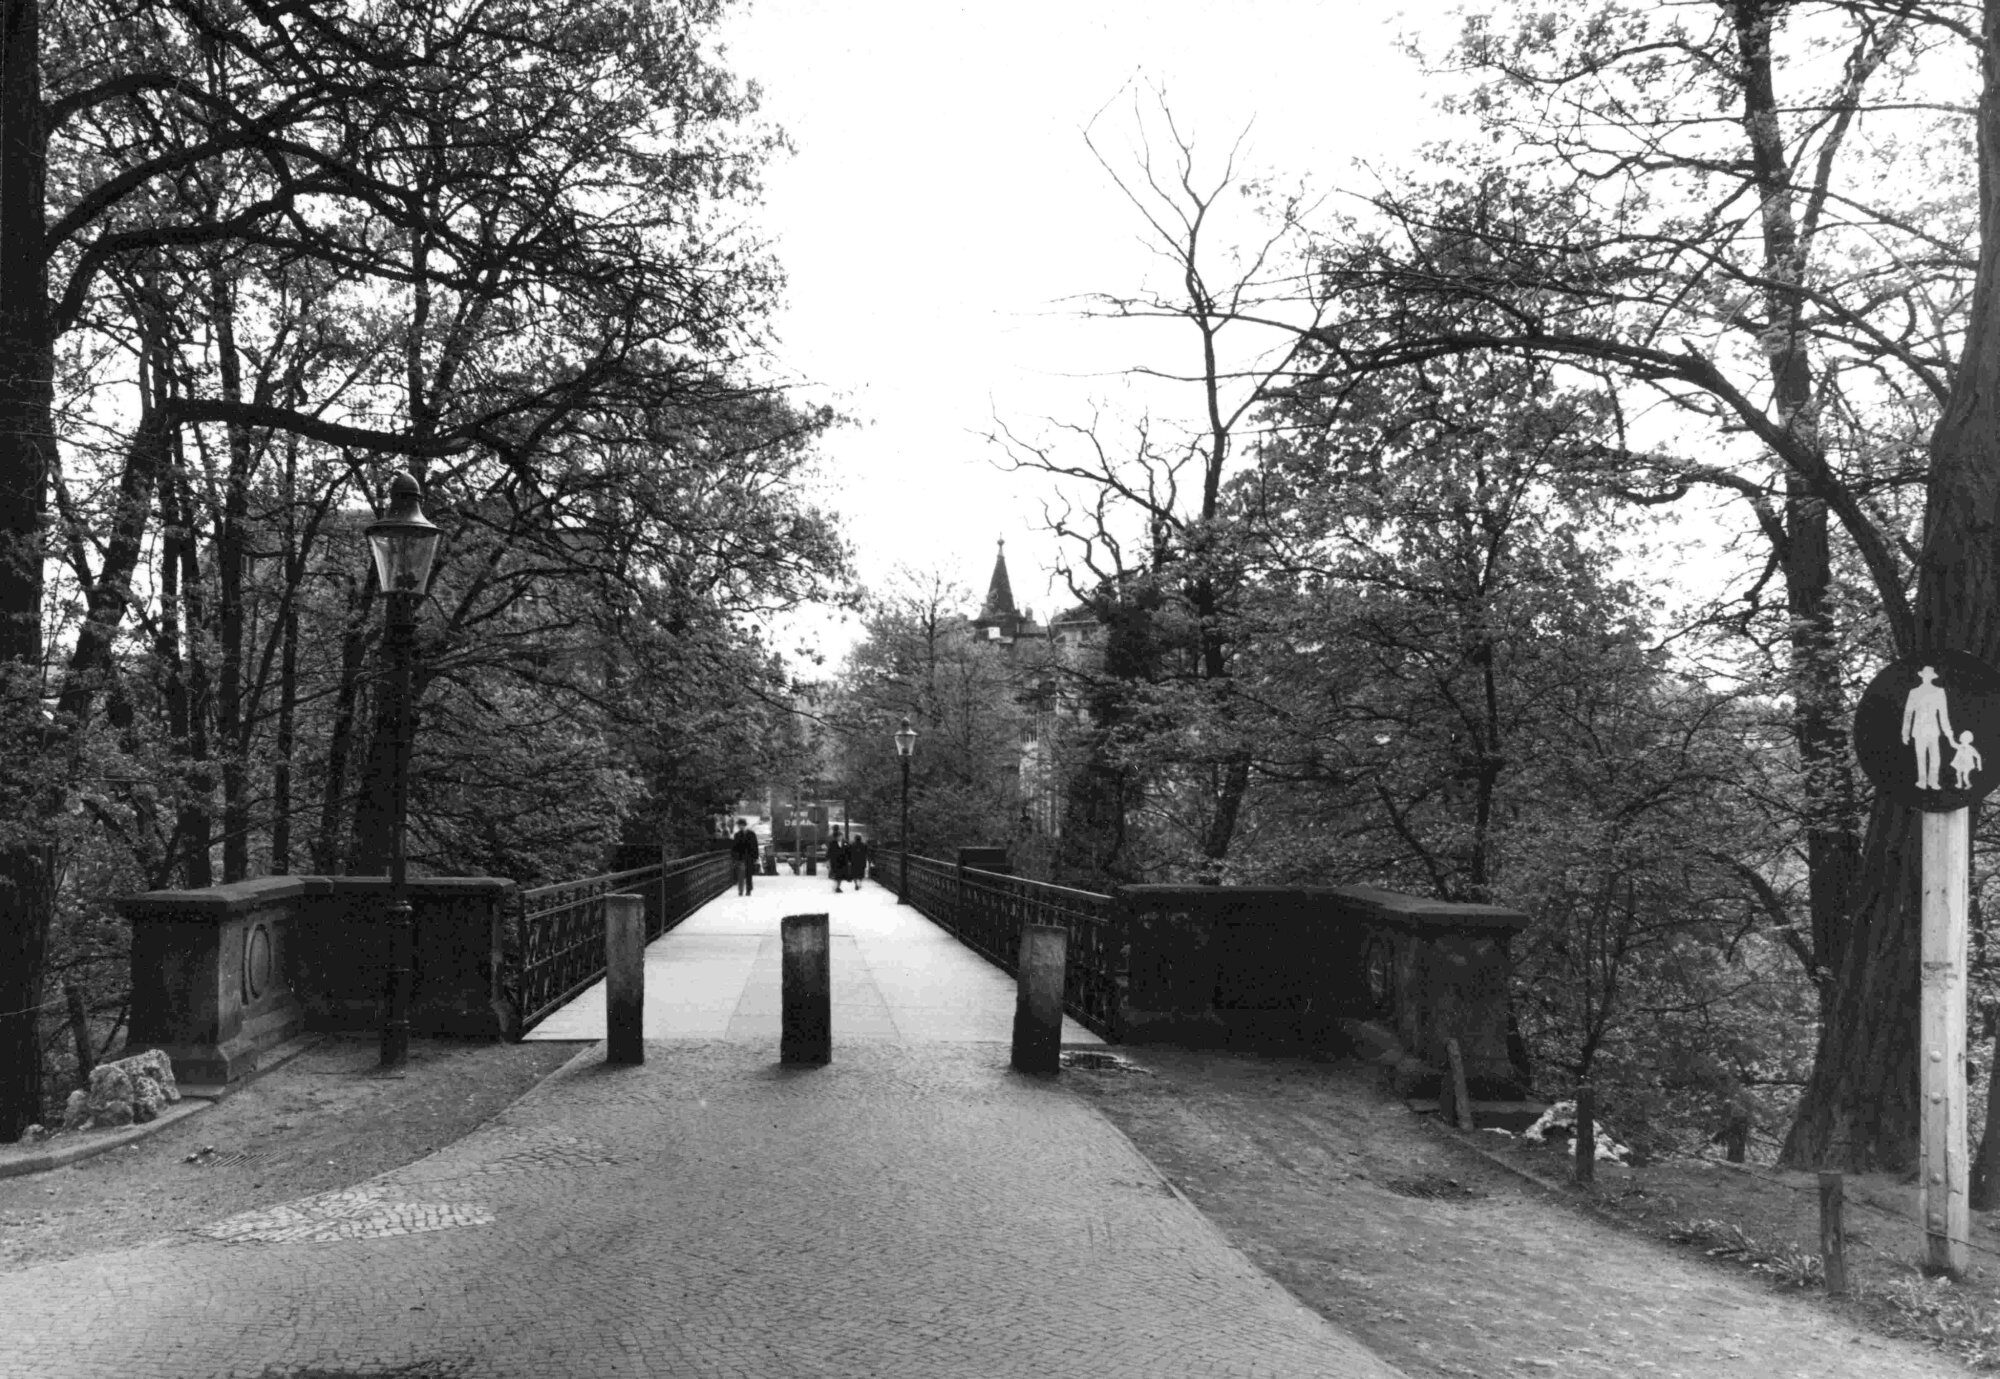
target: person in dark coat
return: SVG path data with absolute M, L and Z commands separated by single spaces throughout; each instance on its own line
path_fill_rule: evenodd
M 848 863 L 849 851 L 841 836 L 840 829 L 836 826 L 831 833 L 827 847 L 828 869 L 832 876 L 836 893 L 841 892 L 843 883 L 848 879 Z
M 848 845 L 849 873 L 857 891 L 861 888 L 861 883 L 867 878 L 870 849 L 866 840 L 862 838 L 854 838 Z
M 737 832 L 731 841 L 731 852 L 737 884 L 737 894 L 746 896 L 752 893 L 754 878 L 760 859 L 761 851 L 756 833 L 749 828 L 747 819 L 739 819 Z

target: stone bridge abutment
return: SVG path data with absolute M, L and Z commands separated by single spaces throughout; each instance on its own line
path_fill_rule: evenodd
M 1136 885 L 1102 895 L 1009 876 L 993 854 L 969 852 L 961 864 L 911 857 L 909 899 L 923 914 L 1011 973 L 1026 924 L 1055 924 L 1069 931 L 1063 1005 L 1080 1022 L 1111 1042 L 1278 1048 L 1387 1048 L 1413 1091 L 1445 1066 L 1448 1043 L 1459 1045 L 1473 1097 L 1503 1101 L 1525 1095 L 1530 1076 L 1518 1039 L 1511 1037 L 1509 943 L 1527 917 L 1506 907 L 1446 903 L 1372 888 Z M 256 1071 L 261 1056 L 301 1032 L 378 1028 L 388 951 L 385 880 L 371 877 L 275 877 L 194 891 L 155 891 L 122 902 L 133 928 L 131 1048 L 164 1048 L 183 1083 L 222 1088 Z M 727 855 L 716 853 L 527 893 L 497 878 L 428 878 L 411 881 L 417 943 L 412 1029 L 421 1034 L 512 1039 L 603 974 L 603 897 L 621 892 L 645 896 L 649 940 L 728 888 Z

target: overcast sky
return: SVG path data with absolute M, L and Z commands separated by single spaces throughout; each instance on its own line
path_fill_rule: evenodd
M 782 360 L 809 402 L 830 401 L 857 421 L 825 445 L 863 579 L 876 583 L 899 564 L 946 571 L 983 593 L 997 538 L 1005 537 L 1016 598 L 1046 615 L 1064 599 L 1051 580 L 1059 552 L 1041 517 L 1046 490 L 1030 476 L 1002 474 L 983 434 L 997 417 L 1032 432 L 1043 418 L 1086 421 L 1096 404 L 1121 405 L 1121 371 L 1160 342 L 1135 338 L 1133 326 L 1079 317 L 1079 293 L 1131 290 L 1159 271 L 1139 240 L 1143 227 L 1083 141 L 1088 126 L 1114 159 L 1131 143 L 1133 96 L 1159 87 L 1202 149 L 1219 157 L 1246 127 L 1249 169 L 1327 190 L 1368 185 L 1356 162 L 1398 161 L 1441 129 L 1415 67 L 1395 41 L 1413 22 L 1399 6 L 1350 0 L 1233 0 L 1225 5 L 1138 0 L 1010 0 L 1009 4 L 954 5 L 932 0 L 752 0 L 723 29 L 728 65 L 763 87 L 765 112 L 797 145 L 771 167 L 760 221 L 789 277 L 786 308 L 777 322 Z M 847 639 L 833 629 L 826 649 L 837 652 Z

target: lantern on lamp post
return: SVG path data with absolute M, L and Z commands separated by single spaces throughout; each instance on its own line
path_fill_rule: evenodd
M 905 716 L 893 738 L 901 769 L 900 877 L 897 904 L 908 904 L 908 872 L 909 800 L 910 765 L 917 734 L 911 725 L 909 718 Z
M 407 1058 L 414 962 L 413 920 L 407 892 L 406 829 L 412 730 L 412 667 L 417 606 L 425 594 L 441 531 L 423 515 L 419 483 L 408 472 L 399 472 L 391 479 L 387 511 L 365 528 L 379 583 L 386 597 L 384 649 L 389 663 L 392 735 L 392 790 L 388 909 L 390 954 L 380 1061 L 384 1069 L 401 1065 Z

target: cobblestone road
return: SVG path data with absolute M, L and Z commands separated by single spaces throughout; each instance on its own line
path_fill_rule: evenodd
M 1389 1369 L 1253 1268 L 1101 1118 L 1056 1084 L 1010 1073 L 1004 1042 L 919 1038 L 921 1022 L 841 1044 L 830 1067 L 786 1070 L 775 1064 L 775 1019 L 766 1036 L 649 1041 L 643 1067 L 610 1069 L 592 1049 L 489 1125 L 440 1153 L 352 1188 L 229 1219 L 169 1242 L 0 1275 L 0 1376 L 40 1379 L 415 1373 L 457 1376 L 981 1376 L 1329 1376 L 1386 1379 Z M 939 998 L 936 982 L 905 983 Z M 727 1023 L 740 1029 L 741 992 Z

